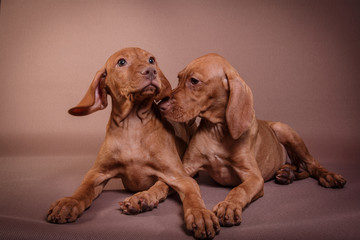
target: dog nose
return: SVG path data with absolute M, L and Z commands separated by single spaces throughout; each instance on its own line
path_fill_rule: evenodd
M 145 69 L 141 72 L 141 74 L 146 76 L 149 80 L 154 80 L 152 79 L 156 78 L 157 74 L 157 72 L 155 68 L 153 67 L 149 67 Z
M 165 111 L 169 109 L 171 104 L 170 102 L 170 98 L 169 97 L 165 97 L 164 100 L 163 98 L 159 104 L 160 111 Z

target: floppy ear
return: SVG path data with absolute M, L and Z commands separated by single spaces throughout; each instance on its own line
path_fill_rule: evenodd
M 171 85 L 167 79 L 164 75 L 160 69 L 158 72 L 161 84 L 161 88 L 159 94 L 156 96 L 155 101 L 157 102 L 161 100 L 166 97 L 170 97 L 171 91 L 172 93 L 172 89 Z
M 107 98 L 107 93 L 105 88 L 106 70 L 104 66 L 103 68 L 98 71 L 95 76 L 88 90 L 83 98 L 78 105 L 74 107 L 69 110 L 69 114 L 77 116 L 82 116 L 90 114 L 98 110 L 102 110 L 103 109 L 108 105 Z
M 230 93 L 226 111 L 226 120 L 228 127 L 230 133 L 233 139 L 237 139 L 246 131 L 250 128 L 252 122 L 255 117 L 253 106 L 253 97 L 252 93 L 250 89 L 235 70 L 230 71 L 232 72 L 226 74 L 228 81 Z

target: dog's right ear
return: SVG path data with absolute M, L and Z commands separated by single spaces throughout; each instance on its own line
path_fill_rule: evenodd
M 75 116 L 82 116 L 90 114 L 98 110 L 100 110 L 104 109 L 108 105 L 106 87 L 105 89 L 106 70 L 104 66 L 103 68 L 98 71 L 95 76 L 88 90 L 83 98 L 79 103 L 78 105 L 68 110 L 68 113 Z

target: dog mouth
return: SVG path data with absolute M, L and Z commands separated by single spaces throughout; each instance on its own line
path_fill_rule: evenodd
M 162 99 L 158 104 L 161 114 L 167 119 L 172 121 L 179 122 L 187 122 L 192 119 L 190 117 L 189 119 L 183 108 L 182 107 L 172 103 L 171 99 L 169 97 L 165 97 L 167 98 Z
M 158 93 L 159 92 L 159 88 L 156 86 L 152 84 L 150 84 L 141 89 L 140 94 L 143 95 L 154 95 Z
M 161 108 L 162 105 L 166 104 L 166 102 L 167 102 L 171 99 L 169 98 L 171 97 L 167 96 L 157 102 L 157 105 L 159 105 L 161 110 L 162 111 L 166 111 L 166 108 Z

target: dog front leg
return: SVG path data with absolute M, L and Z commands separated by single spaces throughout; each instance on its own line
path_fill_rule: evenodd
M 93 168 L 86 174 L 82 183 L 81 184 L 71 197 L 65 197 L 58 200 L 53 203 L 50 207 L 47 216 L 47 221 L 54 223 L 66 223 L 73 222 L 90 206 L 93 201 L 102 191 L 111 176 L 101 173 L 95 168 Z
M 173 173 L 166 176 L 160 177 L 171 187 L 178 192 L 183 204 L 184 215 L 185 225 L 188 231 L 193 232 L 195 238 L 199 238 L 203 239 L 208 238 L 212 239 L 220 230 L 219 222 L 215 214 L 206 208 L 201 196 L 199 187 L 195 180 L 189 176 L 184 172 L 180 173 Z
M 232 189 L 226 197 L 225 200 L 219 203 L 213 208 L 213 212 L 217 215 L 220 225 L 228 227 L 241 224 L 242 218 L 242 210 L 249 204 L 253 201 L 263 196 L 264 192 L 264 181 L 258 169 L 249 168 L 245 167 L 237 170 L 235 169 L 243 183 Z
M 127 198 L 123 201 L 119 202 L 120 209 L 124 214 L 128 214 L 130 215 L 153 210 L 153 208 L 157 208 L 158 204 L 166 199 L 169 193 L 170 188 L 164 181 L 159 180 L 151 187 L 145 191 L 139 192 Z M 199 170 L 200 165 L 202 165 L 197 162 L 189 161 L 189 156 L 184 158 L 185 160 L 183 165 L 186 173 L 191 177 L 195 175 Z M 185 155 L 189 155 L 188 151 Z
M 164 182 L 159 180 L 151 187 L 145 191 L 139 192 L 127 198 L 123 201 L 119 203 L 121 211 L 125 214 L 137 214 L 143 212 L 150 211 L 154 208 L 157 208 L 158 204 L 166 199 L 169 192 L 169 186 Z

